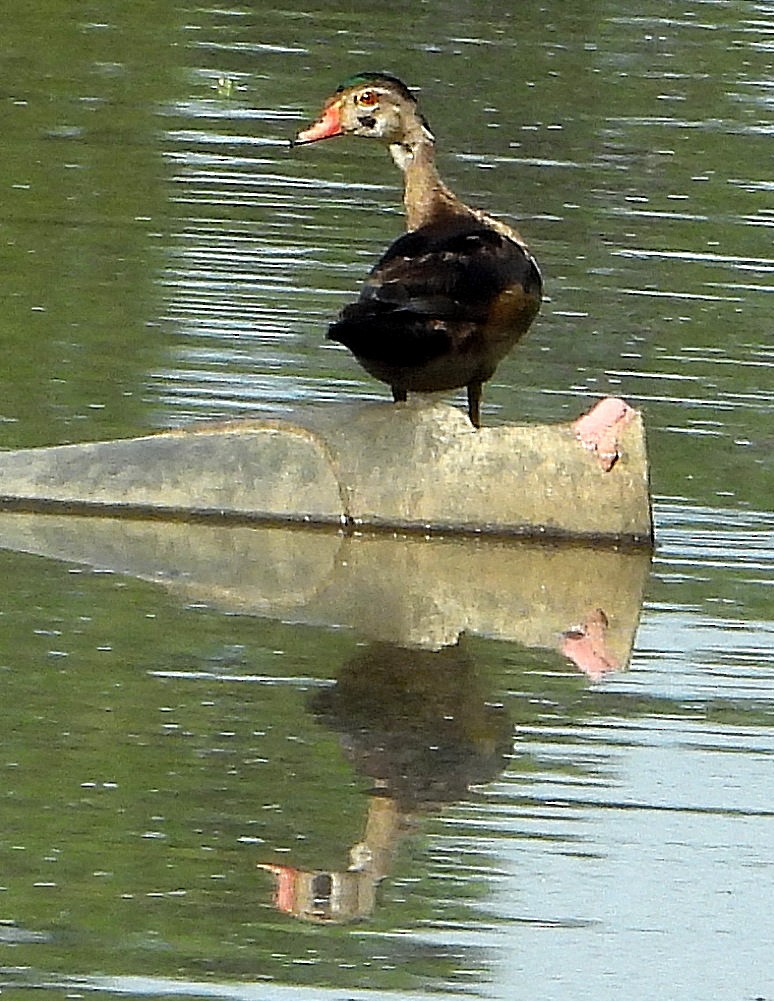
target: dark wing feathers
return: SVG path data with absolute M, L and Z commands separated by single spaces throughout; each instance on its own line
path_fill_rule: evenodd
M 357 301 L 347 306 L 329 330 L 328 337 L 344 344 L 358 356 L 398 365 L 419 365 L 450 351 L 464 351 L 466 343 L 487 320 L 490 308 L 502 292 L 520 283 L 528 290 L 539 287 L 539 275 L 529 255 L 519 244 L 484 224 L 472 219 L 453 226 L 429 226 L 403 235 L 392 244 L 370 273 Z

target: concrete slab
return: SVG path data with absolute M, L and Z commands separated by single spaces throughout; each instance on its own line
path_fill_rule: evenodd
M 0 453 L 0 505 L 33 510 L 56 508 L 122 513 L 193 516 L 201 515 L 440 532 L 466 532 L 628 540 L 648 544 L 652 539 L 647 460 L 643 423 L 636 412 L 621 432 L 615 464 L 607 471 L 578 440 L 573 425 L 508 425 L 474 430 L 459 409 L 421 400 L 403 404 L 348 405 L 298 409 L 288 420 L 247 420 L 156 434 L 139 438 Z

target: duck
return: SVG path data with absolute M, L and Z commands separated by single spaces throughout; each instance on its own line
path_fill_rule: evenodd
M 388 248 L 367 275 L 357 300 L 345 306 L 329 329 L 326 337 L 347 347 L 367 373 L 390 386 L 395 403 L 405 402 L 409 392 L 423 393 L 466 389 L 468 418 L 475 429 L 481 428 L 482 389 L 503 359 L 528 330 L 539 310 L 543 293 L 540 269 L 519 232 L 499 219 L 464 203 L 441 179 L 435 161 L 436 141 L 413 93 L 401 79 L 386 72 L 360 72 L 346 79 L 326 101 L 316 122 L 298 133 L 292 145 L 302 146 L 345 135 L 377 140 L 385 146 L 403 175 L 406 230 Z

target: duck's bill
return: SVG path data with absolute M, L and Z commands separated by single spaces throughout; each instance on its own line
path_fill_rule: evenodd
M 338 105 L 333 104 L 324 110 L 320 119 L 308 128 L 299 132 L 293 144 L 296 145 L 307 144 L 343 134 Z

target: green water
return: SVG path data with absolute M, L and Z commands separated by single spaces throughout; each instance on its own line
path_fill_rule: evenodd
M 774 8 L 769 1 L 665 2 L 326 4 L 296 8 L 32 0 L 4 13 L 1 61 L 0 260 L 0 448 L 124 437 L 208 419 L 387 395 L 323 334 L 383 248 L 402 230 L 399 178 L 384 151 L 344 140 L 291 151 L 286 143 L 342 78 L 365 68 L 388 68 L 414 85 L 436 134 L 443 177 L 468 201 L 518 223 L 543 267 L 548 298 L 533 329 L 484 390 L 484 422 L 567 419 L 610 391 L 642 408 L 648 430 L 658 545 L 647 585 L 628 667 L 590 680 L 561 651 L 563 577 L 546 570 L 547 597 L 502 595 L 508 629 L 477 620 L 473 593 L 488 583 L 461 573 L 417 603 L 415 629 L 447 637 L 439 650 L 404 648 L 392 591 L 374 573 L 366 596 L 388 625 L 377 637 L 344 615 L 305 621 L 282 573 L 272 595 L 256 586 L 261 547 L 229 577 L 242 543 L 218 536 L 220 559 L 185 557 L 194 541 L 158 537 L 155 570 L 28 542 L 1 551 L 0 987 L 5 997 L 115 995 L 301 999 L 479 997 L 734 999 L 774 996 L 771 908 L 774 609 L 771 180 Z M 385 875 L 357 922 L 337 924 L 300 921 L 276 907 L 275 880 L 259 863 L 343 874 L 377 806 L 396 805 Z M 332 545 L 331 566 L 357 562 L 361 549 Z

